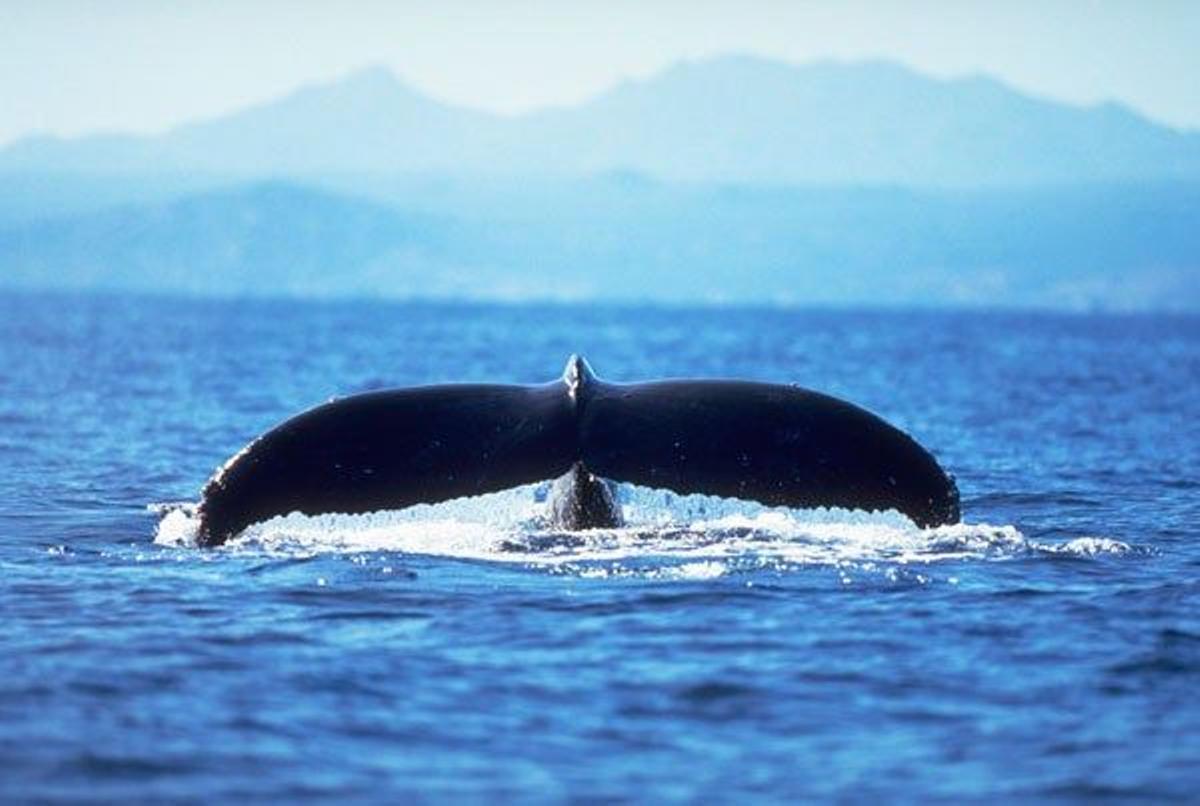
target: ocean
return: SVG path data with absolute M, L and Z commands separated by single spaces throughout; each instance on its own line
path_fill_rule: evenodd
M 334 301 L 220 300 L 8 292 L 0 295 L 0 800 L 15 801 L 285 802 L 290 800 L 496 802 L 1049 799 L 1192 800 L 1200 786 L 1200 318 L 1143 315 Z M 622 487 L 629 527 L 554 539 L 537 531 L 538 488 L 370 517 L 280 518 L 215 551 L 190 545 L 187 509 L 212 471 L 259 432 L 327 398 L 378 388 L 454 381 L 543 382 L 557 378 L 569 353 L 582 353 L 605 380 L 727 376 L 799 384 L 853 401 L 909 432 L 958 478 L 965 523 L 922 531 L 894 513 L 784 510 Z

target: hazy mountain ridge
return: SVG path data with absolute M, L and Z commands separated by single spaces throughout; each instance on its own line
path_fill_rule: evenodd
M 795 66 L 748 57 L 725 57 L 675 66 L 643 81 L 626 82 L 576 107 L 537 111 L 513 119 L 446 105 L 422 96 L 381 69 L 363 71 L 331 84 L 303 89 L 276 101 L 151 137 L 109 135 L 72 140 L 29 138 L 0 151 L 0 172 L 162 173 L 211 173 L 239 177 L 309 177 L 322 174 L 363 173 L 581 177 L 611 171 L 631 171 L 673 181 L 791 184 L 895 184 L 922 187 L 965 187 L 1121 181 L 1200 180 L 1200 135 L 1158 126 L 1117 105 L 1079 108 L 1031 98 L 983 76 L 942 82 L 887 62 Z
M 620 177 L 545 185 L 532 197 L 521 182 L 497 187 L 482 201 L 469 184 L 447 187 L 435 204 L 387 204 L 314 188 L 276 182 L 221 189 L 170 201 L 135 205 L 0 229 L 0 286 L 121 289 L 219 295 L 368 296 L 695 302 L 962 305 L 1199 310 L 1200 299 L 1200 185 L 1116 186 L 1058 190 L 918 191 L 895 189 L 775 189 L 633 183 Z
M 0 231 L 0 259 L 6 285 L 31 288 L 116 289 L 198 293 L 322 295 L 333 293 L 375 293 L 383 284 L 372 272 L 373 262 L 387 258 L 391 285 L 398 283 L 397 267 L 411 267 L 415 278 L 424 283 L 428 265 L 434 265 L 446 234 L 441 223 L 427 216 L 404 216 L 389 208 L 359 199 L 277 183 L 266 183 L 243 187 L 227 188 L 168 201 L 121 206 L 105 211 L 24 224 Z
M 1078 108 L 1027 97 L 983 76 L 939 82 L 890 63 L 786 65 L 742 56 L 680 64 L 644 80 L 627 82 L 583 104 L 507 118 L 432 101 L 378 68 L 156 137 L 32 138 L 0 151 L 0 287 L 149 290 L 194 294 L 582 299 L 642 301 L 1200 309 L 1200 135 L 1162 128 L 1116 105 Z

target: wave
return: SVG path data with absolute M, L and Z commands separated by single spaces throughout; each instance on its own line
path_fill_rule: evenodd
M 216 551 L 294 556 L 328 553 L 388 552 L 512 564 L 587 577 L 633 575 L 672 579 L 706 579 L 744 570 L 785 570 L 816 566 L 861 567 L 886 563 L 891 569 L 956 560 L 993 560 L 1033 556 L 1086 557 L 1131 552 L 1129 544 L 1106 537 L 1083 536 L 1061 543 L 1048 543 L 1030 539 L 1014 526 L 971 522 L 922 530 L 898 512 L 871 513 L 837 509 L 796 510 L 710 496 L 686 495 L 622 484 L 618 490 L 627 523 L 623 528 L 569 532 L 550 527 L 545 518 L 546 483 L 441 503 L 358 515 L 330 514 L 310 516 L 294 513 L 256 524 Z M 158 545 L 180 547 L 196 546 L 196 504 L 183 502 L 151 505 L 162 516 L 154 538 Z

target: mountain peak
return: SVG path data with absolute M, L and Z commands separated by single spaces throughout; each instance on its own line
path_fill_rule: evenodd
M 330 83 L 323 85 L 327 89 L 350 91 L 387 93 L 402 92 L 416 92 L 401 81 L 391 69 L 382 65 L 369 65 L 345 74 L 341 77 Z
M 342 75 L 332 80 L 302 86 L 285 96 L 264 106 L 277 105 L 295 99 L 323 98 L 354 99 L 372 99 L 383 101 L 406 97 L 423 101 L 428 100 L 416 90 L 405 84 L 388 68 L 379 65 L 370 65 Z
M 646 79 L 646 84 L 682 77 L 696 78 L 702 80 L 716 78 L 724 80 L 735 78 L 743 80 L 800 82 L 835 78 L 845 81 L 866 81 L 874 79 L 900 80 L 918 83 L 936 83 L 935 79 L 918 72 L 900 62 L 878 59 L 851 60 L 823 59 L 800 63 L 795 63 L 753 54 L 734 52 L 681 61 Z

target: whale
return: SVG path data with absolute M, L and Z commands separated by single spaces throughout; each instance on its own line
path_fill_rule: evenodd
M 361 514 L 496 492 L 527 484 L 552 481 L 545 511 L 552 525 L 570 530 L 620 527 L 622 518 L 615 481 L 687 494 L 704 494 L 801 509 L 822 507 L 872 511 L 896 510 L 924 529 L 960 521 L 960 499 L 954 478 L 910 435 L 850 402 L 797 386 L 728 379 L 673 379 L 617 384 L 599 379 L 584 358 L 572 354 L 559 378 L 541 385 L 452 384 L 373 391 L 330 401 L 295 416 L 258 437 L 222 465 L 204 485 L 197 510 L 199 546 L 220 546 L 255 523 L 290 514 Z

